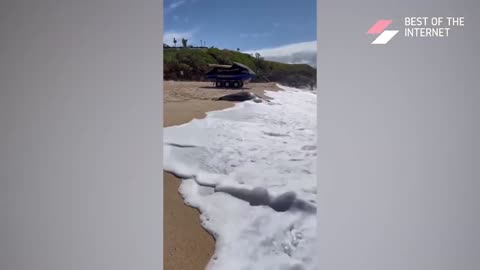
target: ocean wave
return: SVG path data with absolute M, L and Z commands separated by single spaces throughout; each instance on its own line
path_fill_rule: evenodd
M 206 268 L 210 270 L 271 269 L 295 269 L 300 270 L 315 269 L 316 203 L 316 95 L 310 91 L 280 86 L 284 91 L 266 91 L 266 95 L 274 99 L 270 104 L 247 101 L 221 111 L 210 112 L 205 119 L 192 121 L 183 125 L 166 128 L 164 139 L 164 169 L 183 179 L 180 190 L 185 202 L 201 211 L 202 226 L 216 238 L 215 254 Z

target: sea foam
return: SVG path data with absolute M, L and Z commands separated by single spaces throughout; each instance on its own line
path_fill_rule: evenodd
M 316 231 L 316 95 L 312 92 L 281 86 L 284 91 L 266 91 L 266 95 L 272 98 L 271 102 L 257 103 L 250 101 L 238 103 L 232 108 L 208 113 L 205 119 L 195 120 L 183 125 L 166 128 L 164 132 L 164 169 L 184 179 L 179 190 L 187 204 L 200 209 L 202 226 L 216 238 L 215 253 L 206 268 L 210 270 L 273 269 L 284 270 L 299 270 L 316 269 L 315 243 Z

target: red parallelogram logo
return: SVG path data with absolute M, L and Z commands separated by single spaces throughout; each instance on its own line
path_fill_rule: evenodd
M 392 22 L 392 20 L 385 20 L 381 19 L 383 20 L 379 20 L 368 30 L 367 34 L 381 34 L 370 44 L 383 45 L 384 45 L 388 43 L 399 31 L 400 30 L 385 30 Z

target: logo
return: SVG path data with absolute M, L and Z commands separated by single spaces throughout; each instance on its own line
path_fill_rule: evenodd
M 399 31 L 400 30 L 385 30 L 392 22 L 392 20 L 379 20 L 368 30 L 367 34 L 381 34 L 370 44 L 383 45 L 384 45 L 388 43 Z

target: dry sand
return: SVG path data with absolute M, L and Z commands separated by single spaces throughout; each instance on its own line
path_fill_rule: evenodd
M 168 173 L 164 172 L 164 270 L 204 270 L 214 251 L 215 243 L 213 237 L 201 227 L 198 210 L 184 204 L 183 199 L 178 192 L 180 180 Z M 233 106 L 233 102 L 211 100 L 224 95 L 240 91 L 236 89 L 217 89 L 208 82 L 182 82 L 164 81 L 164 127 L 186 123 L 195 118 L 200 119 L 205 117 L 208 111 L 218 110 Z M 278 90 L 275 83 L 252 83 L 245 85 L 243 90 L 252 92 L 264 98 L 264 90 Z

